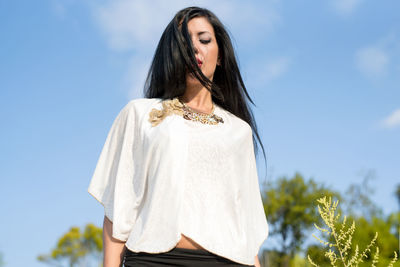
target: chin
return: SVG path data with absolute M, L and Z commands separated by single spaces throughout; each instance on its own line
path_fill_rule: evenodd
M 186 83 L 186 84 L 195 86 L 196 85 L 201 85 L 200 81 L 195 77 L 189 74 L 188 76 L 187 74 Z M 210 77 L 206 75 L 207 78 L 212 81 L 213 77 Z

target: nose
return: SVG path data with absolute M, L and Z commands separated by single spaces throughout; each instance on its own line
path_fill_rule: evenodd
M 193 49 L 194 47 L 194 53 L 197 54 L 198 54 L 199 50 L 198 52 L 198 48 L 194 45 Z
M 194 52 L 196 55 L 199 51 L 197 47 L 197 45 L 195 41 L 192 41 Z

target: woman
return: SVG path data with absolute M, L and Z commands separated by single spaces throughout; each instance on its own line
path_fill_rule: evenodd
M 268 227 L 260 194 L 256 167 L 254 134 L 262 146 L 252 114 L 245 101 L 245 96 L 251 101 L 242 80 L 229 36 L 218 18 L 209 10 L 197 7 L 189 7 L 178 12 L 166 28 L 160 39 L 146 82 L 145 98 L 131 100 L 118 114 L 107 137 L 88 190 L 105 208 L 103 231 L 104 251 L 104 266 L 167 266 L 259 266 L 257 255 L 261 245 L 268 235 Z

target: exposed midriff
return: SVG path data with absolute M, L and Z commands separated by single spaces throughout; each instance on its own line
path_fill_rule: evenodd
M 177 244 L 176 243 L 176 247 L 182 248 L 195 249 L 200 249 L 205 250 L 205 249 L 190 238 L 185 236 L 186 235 L 181 234 L 181 238 Z

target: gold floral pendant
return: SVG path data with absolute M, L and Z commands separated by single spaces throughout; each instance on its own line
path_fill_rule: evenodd
M 154 126 L 158 125 L 164 118 L 170 115 L 175 114 L 182 116 L 187 120 L 198 121 L 204 124 L 212 124 L 214 125 L 220 123 L 224 123 L 223 119 L 215 114 L 211 114 L 207 115 L 196 112 L 187 107 L 176 97 L 168 100 L 163 100 L 162 105 L 162 110 L 160 110 L 153 108 L 149 114 L 149 122 Z

